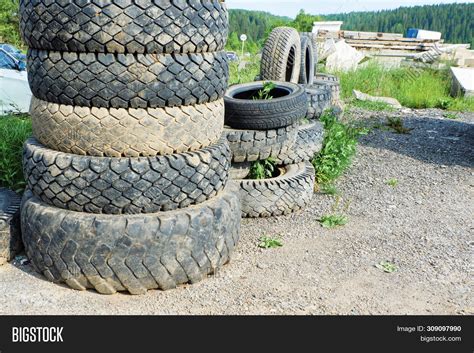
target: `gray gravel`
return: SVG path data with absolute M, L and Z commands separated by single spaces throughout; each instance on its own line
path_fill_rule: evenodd
M 33 271 L 30 265 L 10 264 L 0 267 L 0 314 L 474 314 L 471 270 L 474 245 L 473 229 L 474 145 L 474 114 L 461 114 L 458 120 L 444 119 L 440 110 L 406 111 L 398 113 L 374 113 L 354 110 L 352 116 L 368 125 L 381 121 L 389 114 L 403 116 L 406 127 L 413 128 L 410 134 L 402 135 L 378 128 L 362 139 L 352 169 L 336 183 L 341 193 L 341 199 L 316 193 L 310 208 L 303 212 L 276 219 L 243 220 L 242 240 L 232 262 L 215 276 L 195 285 L 184 286 L 168 292 L 152 291 L 142 296 L 123 295 L 101 296 L 92 291 L 79 292 L 47 282 Z M 346 226 L 331 230 L 322 228 L 317 220 L 324 214 L 333 213 L 335 209 L 347 214 L 349 221 Z M 281 237 L 284 247 L 263 251 L 256 246 L 261 235 Z M 386 273 L 375 267 L 380 261 L 389 261 L 397 267 L 397 272 Z M 399 181 L 396 187 L 388 186 L 385 181 L 394 178 Z

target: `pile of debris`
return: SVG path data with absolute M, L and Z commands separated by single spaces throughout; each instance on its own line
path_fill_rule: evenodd
M 464 80 L 468 83 L 470 79 L 461 78 L 457 77 L 461 75 L 470 77 L 471 73 L 474 69 L 474 50 L 470 50 L 470 44 L 453 44 L 445 43 L 440 32 L 417 29 L 408 29 L 406 38 L 400 33 L 365 32 L 357 31 L 341 30 L 342 21 L 330 21 L 328 22 L 314 22 L 313 33 L 306 33 L 317 47 L 319 63 L 324 63 L 327 71 L 347 71 L 354 70 L 375 60 L 379 64 L 388 68 L 396 68 L 404 66 L 419 68 L 432 68 L 436 69 L 447 68 L 445 62 L 452 62 L 455 67 L 466 68 L 462 70 L 452 70 L 453 82 L 453 87 L 452 91 L 461 94 L 469 95 L 471 88 L 463 85 Z

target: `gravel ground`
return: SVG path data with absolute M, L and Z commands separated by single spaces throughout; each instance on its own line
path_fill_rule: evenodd
M 92 291 L 79 292 L 48 282 L 34 272 L 30 265 L 10 264 L 0 267 L 0 314 L 474 314 L 471 270 L 474 245 L 473 229 L 474 145 L 474 114 L 460 114 L 456 121 L 443 118 L 442 112 L 434 110 L 405 111 L 389 114 L 403 116 L 406 127 L 413 129 L 410 134 L 398 134 L 379 128 L 363 138 L 352 168 L 336 183 L 342 195 L 339 202 L 333 197 L 316 193 L 311 207 L 303 212 L 276 219 L 243 220 L 242 239 L 232 262 L 216 275 L 196 285 L 184 286 L 168 292 L 152 291 L 142 296 L 125 295 L 101 296 Z M 334 213 L 345 212 L 350 220 L 346 226 L 331 230 L 322 228 L 317 220 L 324 214 Z M 263 251 L 257 247 L 258 238 L 264 235 L 281 237 L 284 247 Z M 356 110 L 351 115 L 371 126 L 382 120 L 388 113 L 373 113 Z M 397 268 L 397 272 L 385 273 L 373 265 L 390 260 Z M 385 181 L 395 178 L 399 181 L 396 187 L 388 186 Z

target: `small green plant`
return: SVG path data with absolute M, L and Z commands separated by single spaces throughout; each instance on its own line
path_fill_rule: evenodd
M 323 184 L 321 187 L 321 192 L 328 195 L 334 196 L 339 195 L 339 191 L 334 184 Z
M 270 94 L 272 90 L 276 88 L 276 85 L 272 82 L 264 82 L 263 85 L 263 89 L 259 90 L 256 97 L 253 97 L 254 100 L 269 100 L 273 99 L 273 96 Z
M 375 267 L 387 273 L 392 273 L 398 270 L 394 264 L 387 261 L 381 261 L 381 262 L 375 265 Z
M 403 120 L 399 117 L 388 117 L 386 125 L 396 133 L 401 134 L 408 134 L 414 129 L 410 128 L 406 128 L 403 123 Z
M 348 221 L 347 217 L 343 215 L 337 214 L 332 214 L 330 215 L 324 215 L 319 221 L 324 228 L 335 228 L 337 227 L 346 225 Z
M 394 179 L 390 179 L 386 181 L 386 184 L 392 187 L 396 187 L 399 183 L 398 179 L 392 178 Z
M 337 179 L 350 165 L 353 157 L 356 151 L 356 145 L 360 136 L 367 133 L 367 129 L 358 127 L 338 121 L 333 112 L 327 111 L 322 116 L 320 120 L 324 123 L 325 135 L 323 143 L 323 147 L 320 153 L 316 155 L 312 161 L 316 171 L 316 184 L 321 185 L 328 184 Z
M 455 120 L 459 118 L 459 117 L 458 113 L 448 112 L 446 114 L 445 112 L 443 116 L 448 119 Z
M 283 243 L 278 239 L 265 236 L 262 236 L 259 240 L 258 247 L 261 248 L 266 249 L 282 247 L 283 245 Z
M 268 158 L 268 159 L 260 161 L 256 161 L 251 164 L 250 171 L 248 178 L 249 179 L 259 180 L 263 179 L 272 178 L 276 170 L 276 160 L 272 158 Z

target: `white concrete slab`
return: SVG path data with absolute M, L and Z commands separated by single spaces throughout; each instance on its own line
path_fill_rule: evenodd
M 465 68 L 451 67 L 451 71 L 453 80 L 451 92 L 453 96 L 463 95 L 466 97 L 474 97 L 474 68 Z

